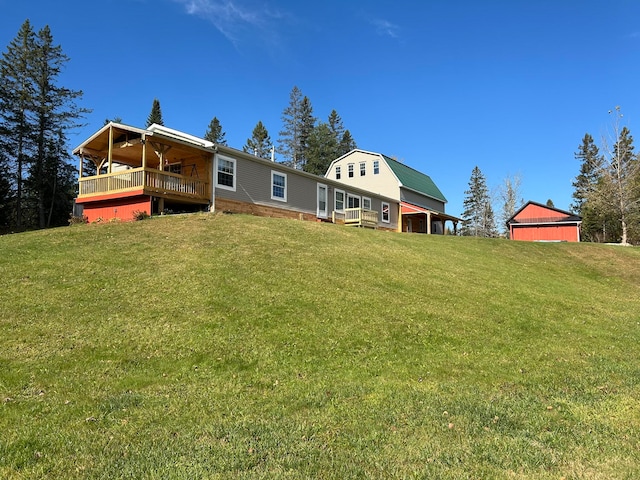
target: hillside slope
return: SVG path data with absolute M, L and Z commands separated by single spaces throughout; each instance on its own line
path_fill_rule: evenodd
M 408 478 L 632 478 L 636 473 L 640 440 L 640 369 L 638 362 L 640 331 L 640 250 L 588 244 L 542 244 L 358 230 L 332 225 L 234 215 L 189 215 L 125 224 L 90 225 L 0 237 L 0 478 Z

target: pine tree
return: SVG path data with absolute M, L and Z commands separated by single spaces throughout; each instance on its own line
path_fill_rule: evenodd
M 154 98 L 151 111 L 147 119 L 146 127 L 148 127 L 153 124 L 164 125 L 159 99 Z
M 574 188 L 572 209 L 579 214 L 582 215 L 583 206 L 588 199 L 592 191 L 596 188 L 599 177 L 599 171 L 602 167 L 603 160 L 598 148 L 590 134 L 586 133 L 574 156 L 575 159 L 581 161 L 580 172 L 576 177 L 572 184 Z
M 204 136 L 205 139 L 219 145 L 227 145 L 225 137 L 226 133 L 222 131 L 222 127 L 218 118 L 214 116 L 210 123 L 206 132 Z
M 11 220 L 11 210 L 12 198 L 10 178 L 10 173 L 9 163 L 4 153 L 4 151 L 0 150 L 0 234 L 8 231 Z
M 28 21 L 23 24 L 16 40 L 12 43 L 0 62 L 3 80 L 0 90 L 0 144 L 5 160 L 9 158 L 13 173 L 15 192 L 13 205 L 16 228 L 30 227 L 43 228 L 48 226 L 65 224 L 70 212 L 76 181 L 74 168 L 69 164 L 66 132 L 77 126 L 77 122 L 88 110 L 79 108 L 74 101 L 82 96 L 82 92 L 70 90 L 57 84 L 58 78 L 68 60 L 59 45 L 54 45 L 50 29 L 47 25 L 35 35 Z M 66 185 L 74 185 L 72 190 L 67 189 Z M 62 219 L 56 215 L 61 212 Z
M 476 165 L 472 171 L 468 189 L 465 193 L 465 198 L 463 203 L 464 209 L 462 216 L 462 223 L 461 234 L 467 236 L 474 236 L 487 237 L 495 235 L 495 222 L 494 217 L 485 177 Z
M 13 226 L 22 230 L 23 222 L 24 180 L 28 164 L 31 159 L 35 146 L 33 132 L 35 127 L 32 115 L 32 107 L 35 91 L 33 70 L 34 56 L 36 47 L 35 33 L 28 19 L 22 25 L 15 39 L 12 40 L 0 60 L 0 76 L 2 80 L 0 84 L 0 148 L 4 158 L 5 170 L 9 171 L 9 183 L 11 190 L 9 196 L 13 198 Z
M 357 148 L 355 140 L 353 139 L 349 130 L 345 130 L 341 140 L 340 140 L 338 149 L 337 154 L 337 158 Z
M 252 137 L 248 139 L 246 143 L 243 147 L 243 151 L 253 154 L 261 158 L 268 159 L 271 157 L 272 142 L 267 130 L 261 121 L 258 121 L 252 132 Z
M 351 135 L 350 131 L 345 129 L 341 118 L 335 110 L 332 110 L 331 114 L 329 115 L 328 122 L 333 137 L 335 138 L 336 146 L 335 150 L 332 154 L 334 158 L 338 158 L 356 148 L 357 148 L 356 144 Z
M 482 236 L 491 238 L 496 237 L 498 234 L 495 222 L 495 218 L 492 205 L 491 204 L 490 198 L 487 198 L 484 204 L 484 207 L 482 219 Z
M 634 152 L 633 138 L 625 125 L 621 128 L 622 114 L 619 106 L 613 111 L 609 111 L 615 115 L 613 122 L 613 148 L 609 148 L 605 145 L 605 159 L 597 189 L 592 195 L 594 205 L 599 205 L 605 215 L 610 208 L 615 213 L 620 231 L 620 240 L 623 245 L 629 243 L 630 237 L 630 226 L 632 231 L 635 220 L 640 217 L 640 199 L 637 186 L 640 173 L 640 162 Z
M 508 221 L 524 203 L 524 202 L 520 195 L 520 187 L 521 181 L 519 176 L 511 177 L 507 176 L 504 181 L 503 184 L 499 190 L 499 196 L 502 203 L 502 210 L 500 216 L 501 225 L 503 229 L 503 233 L 505 237 L 509 238 L 510 232 L 507 223 Z
M 307 158 L 304 168 L 305 171 L 318 175 L 324 175 L 332 161 L 338 158 L 336 154 L 338 145 L 336 139 L 335 134 L 329 124 L 321 122 L 313 129 L 308 141 Z
M 66 132 L 78 126 L 77 122 L 88 110 L 79 108 L 74 101 L 82 96 L 82 92 L 70 90 L 56 84 L 59 75 L 69 59 L 63 52 L 60 45 L 54 45 L 50 27 L 46 26 L 37 33 L 37 45 L 34 66 L 34 73 L 36 89 L 34 100 L 34 117 L 36 121 L 36 149 L 34 159 L 30 168 L 30 183 L 37 211 L 37 226 L 41 228 L 50 227 L 53 219 L 52 212 L 57 209 L 55 203 L 62 202 L 62 208 L 67 212 L 61 221 L 57 216 L 54 223 L 58 225 L 67 221 L 68 214 L 71 210 L 73 196 L 60 197 L 60 182 L 67 184 L 69 174 L 75 183 L 74 174 L 64 166 L 70 160 L 66 145 L 67 141 Z
M 335 109 L 333 109 L 330 114 L 328 118 L 328 124 L 330 131 L 336 142 L 337 146 L 345 134 L 345 129 L 341 118 Z
M 284 110 L 282 115 L 283 129 L 280 133 L 279 146 L 278 150 L 284 157 L 286 163 L 294 168 L 303 168 L 306 161 L 306 153 L 308 146 L 308 139 L 315 125 L 316 120 L 313 116 L 313 111 L 311 103 L 307 96 L 303 97 L 299 87 L 294 86 L 290 94 L 290 101 L 288 106 Z
M 603 164 L 604 160 L 592 136 L 586 133 L 574 156 L 575 160 L 580 160 L 580 171 L 572 184 L 574 188 L 573 197 L 574 201 L 571 208 L 582 217 L 581 232 L 581 239 L 588 241 L 606 241 L 606 233 L 608 229 L 612 233 L 611 228 L 607 229 L 607 224 L 611 222 L 605 213 L 608 208 L 602 208 L 603 204 L 596 197 L 595 193 L 600 189 Z

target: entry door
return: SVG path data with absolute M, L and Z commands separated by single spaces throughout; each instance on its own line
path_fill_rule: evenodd
M 327 200 L 328 190 L 326 185 L 322 184 L 317 184 L 317 217 L 322 218 L 326 218 L 328 214 Z

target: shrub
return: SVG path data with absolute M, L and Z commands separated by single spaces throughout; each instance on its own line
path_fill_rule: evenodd
M 68 219 L 69 225 L 73 225 L 86 224 L 88 223 L 88 220 L 87 216 L 83 215 L 82 216 L 78 216 L 71 214 L 69 220 Z
M 150 218 L 150 215 L 145 211 L 144 211 L 137 210 L 133 212 L 133 219 L 134 221 L 138 221 L 145 220 Z

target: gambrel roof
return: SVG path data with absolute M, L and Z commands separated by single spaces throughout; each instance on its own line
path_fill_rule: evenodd
M 447 201 L 443 194 L 429 176 L 391 158 L 385 155 L 381 155 L 394 174 L 400 182 L 400 186 L 417 192 L 418 193 L 428 196 L 446 203 Z

